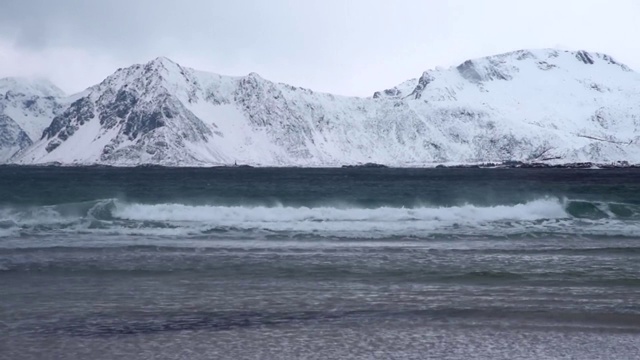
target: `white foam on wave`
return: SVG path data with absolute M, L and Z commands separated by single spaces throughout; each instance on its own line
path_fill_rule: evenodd
M 256 206 L 192 206 L 181 204 L 160 204 L 154 205 L 117 203 L 112 212 L 113 218 L 136 221 L 155 221 L 180 224 L 184 226 L 198 224 L 212 228 L 223 227 L 245 229 L 264 229 L 276 231 L 299 231 L 310 232 L 333 231 L 364 231 L 373 232 L 380 231 L 390 234 L 401 232 L 405 233 L 409 230 L 432 230 L 455 226 L 470 226 L 496 222 L 521 221 L 532 221 L 544 219 L 560 219 L 569 217 L 560 201 L 556 199 L 541 199 L 512 206 L 503 205 L 488 207 L 469 205 L 450 207 L 425 207 L 407 208 L 387 207 L 369 208 L 303 207 L 278 206 L 274 207 Z
M 129 203 L 114 199 L 98 200 L 93 204 L 72 204 L 25 209 L 0 209 L 0 237 L 5 239 L 15 237 L 19 234 L 96 234 L 120 236 L 181 237 L 208 235 L 218 238 L 262 238 L 276 232 L 280 236 L 303 235 L 365 239 L 397 237 L 470 236 L 534 236 L 541 233 L 553 234 L 614 235 L 640 235 L 640 222 L 614 218 L 596 219 L 576 218 L 567 212 L 567 207 L 573 200 L 550 198 L 543 198 L 526 203 L 513 205 L 480 206 L 468 204 L 460 206 L 442 207 L 417 206 L 413 207 L 388 207 L 366 208 L 345 205 L 312 207 L 272 206 L 237 206 L 169 204 L 149 204 Z
M 274 207 L 256 206 L 192 206 L 180 204 L 160 204 L 154 205 L 117 203 L 112 213 L 114 217 L 123 219 L 149 221 L 171 221 L 237 223 L 271 222 L 300 222 L 365 221 L 386 222 L 434 220 L 438 221 L 471 222 L 498 221 L 502 220 L 529 221 L 543 219 L 565 218 L 569 217 L 560 201 L 556 199 L 540 199 L 523 204 L 483 207 L 468 205 L 449 207 L 425 207 L 407 208 L 389 207 L 367 208 L 305 207 L 294 207 L 278 206 Z

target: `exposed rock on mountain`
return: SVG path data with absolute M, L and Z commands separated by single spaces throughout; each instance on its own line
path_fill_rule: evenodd
M 31 145 L 32 141 L 24 130 L 12 119 L 5 115 L 0 115 L 0 159 L 7 159 L 9 158 L 19 151 Z

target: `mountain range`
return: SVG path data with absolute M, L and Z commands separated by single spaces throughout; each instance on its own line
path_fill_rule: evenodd
M 564 163 L 575 162 L 640 162 L 640 74 L 604 54 L 582 51 L 545 49 L 518 51 L 466 61 L 457 66 L 426 71 L 419 76 L 366 98 L 339 96 L 270 81 L 252 73 L 238 78 L 193 70 L 161 57 L 146 63 L 120 69 L 99 84 L 69 97 L 49 81 L 14 78 L 0 79 L 0 163 L 132 166 L 146 164 L 173 166 L 203 166 L 245 164 L 260 166 L 332 166 L 373 162 L 393 166 L 427 166 L 439 164 L 511 161 Z

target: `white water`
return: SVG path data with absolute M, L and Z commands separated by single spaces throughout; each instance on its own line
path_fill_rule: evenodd
M 122 219 L 152 221 L 177 221 L 208 222 L 229 226 L 250 223 L 332 222 L 396 222 L 419 221 L 460 222 L 464 223 L 509 220 L 528 220 L 564 218 L 569 217 L 560 201 L 556 199 L 542 199 L 512 206 L 503 205 L 488 207 L 481 207 L 470 205 L 447 207 L 416 207 L 412 208 L 382 207 L 377 208 L 297 207 L 279 206 L 275 207 L 255 206 L 251 207 L 239 206 L 191 206 L 179 204 L 163 204 L 153 205 L 117 203 L 113 216 Z
M 287 237 L 301 235 L 320 237 L 371 238 L 453 236 L 534 236 L 539 233 L 634 236 L 640 234 L 640 224 L 636 221 L 615 218 L 593 219 L 574 218 L 566 209 L 569 201 L 555 198 L 542 198 L 522 204 L 489 206 L 485 207 L 468 204 L 460 206 L 444 207 L 423 206 L 411 207 L 385 207 L 369 208 L 341 206 L 300 207 L 282 206 L 250 206 L 188 205 L 176 203 L 154 204 L 129 203 L 118 200 L 106 200 L 90 203 L 40 207 L 20 210 L 12 209 L 0 209 L 0 238 L 13 237 L 19 234 L 87 234 L 178 236 L 230 236 L 234 234 L 243 237 L 260 238 L 272 234 Z

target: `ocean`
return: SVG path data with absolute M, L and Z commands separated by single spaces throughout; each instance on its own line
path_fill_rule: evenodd
M 20 167 L 0 166 L 0 359 L 640 359 L 640 169 L 424 169 L 184 168 Z

